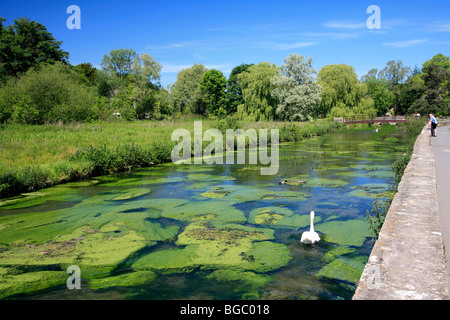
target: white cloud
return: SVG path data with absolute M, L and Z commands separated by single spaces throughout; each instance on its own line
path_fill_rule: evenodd
M 328 28 L 337 29 L 349 29 L 353 30 L 362 29 L 366 28 L 366 24 L 362 22 L 354 22 L 346 20 L 341 20 L 337 21 L 332 21 L 324 22 L 322 25 Z
M 162 63 L 162 68 L 161 72 L 164 73 L 177 73 L 184 69 L 186 69 L 192 67 L 192 65 L 177 65 L 169 63 Z
M 435 23 L 428 26 L 427 27 L 428 30 L 432 32 L 450 32 L 450 22 L 438 22 L 440 23 Z
M 148 50 L 154 50 L 154 51 L 158 50 L 173 49 L 187 47 L 197 45 L 201 42 L 199 41 L 186 41 L 182 42 L 174 43 L 162 45 L 147 45 L 146 48 Z
M 394 42 L 387 43 L 383 43 L 384 46 L 390 46 L 396 48 L 400 48 L 407 47 L 415 45 L 426 42 L 428 40 L 424 39 L 419 39 L 415 40 L 410 40 Z
M 358 32 L 308 32 L 304 32 L 303 35 L 312 38 L 320 38 L 341 39 L 349 39 L 356 38 L 358 37 L 360 33 Z
M 263 41 L 256 43 L 260 46 L 262 46 L 267 49 L 278 50 L 289 50 L 306 47 L 311 46 L 317 44 L 314 42 L 304 42 L 288 43 L 284 43 L 269 41 Z

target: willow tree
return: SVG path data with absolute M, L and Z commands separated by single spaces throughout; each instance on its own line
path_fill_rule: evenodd
M 273 120 L 275 116 L 276 104 L 276 98 L 272 97 L 272 92 L 275 88 L 271 81 L 278 71 L 278 68 L 273 64 L 267 62 L 263 62 L 249 67 L 247 71 L 243 72 L 238 75 L 238 80 L 241 86 L 244 103 L 238 106 L 238 116 L 242 119 L 257 121 Z
M 279 119 L 286 120 L 310 120 L 317 116 L 317 107 L 321 99 L 322 88 L 316 83 L 315 78 L 316 71 L 313 67 L 313 63 L 312 56 L 306 59 L 303 55 L 292 54 L 284 60 L 284 64 L 281 67 L 279 73 L 274 76 L 271 80 L 271 84 L 276 87 L 271 93 L 278 101 L 278 105 L 276 110 L 276 114 Z
M 353 67 L 345 64 L 339 64 L 337 65 L 328 65 L 323 67 L 318 74 L 318 82 L 321 86 L 323 90 L 321 97 L 321 111 L 324 115 L 337 117 L 358 114 L 372 114 L 376 113 L 374 106 L 374 102 L 371 98 L 367 96 L 367 86 L 359 81 L 356 73 Z

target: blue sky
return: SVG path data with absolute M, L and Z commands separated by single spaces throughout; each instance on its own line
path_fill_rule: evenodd
M 324 1 L 282 0 L 273 1 L 258 0 L 194 1 L 190 0 L 138 1 L 99 1 L 65 0 L 42 1 L 0 0 L 0 16 L 6 18 L 9 25 L 16 18 L 24 16 L 41 23 L 59 40 L 63 41 L 62 48 L 70 53 L 70 63 L 75 65 L 87 61 L 99 68 L 103 56 L 112 49 L 131 48 L 140 54 L 147 53 L 163 65 L 161 83 L 163 87 L 176 81 L 177 72 L 199 62 L 207 67 L 221 70 L 227 77 L 233 68 L 242 63 L 270 62 L 279 66 L 289 54 L 295 53 L 313 57 L 317 71 L 325 65 L 343 63 L 352 65 L 360 77 L 373 68 L 383 69 L 387 61 L 400 59 L 407 66 L 420 65 L 438 52 L 450 56 L 450 0 L 411 1 L 357 0 Z M 78 5 L 81 10 L 81 30 L 69 30 L 65 24 L 70 15 L 65 11 L 69 5 Z M 369 30 L 365 24 L 370 15 L 366 12 L 369 5 L 378 5 L 381 11 L 381 30 Z

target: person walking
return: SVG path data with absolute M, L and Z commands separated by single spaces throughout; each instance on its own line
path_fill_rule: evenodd
M 437 125 L 437 121 L 433 114 L 430 114 L 429 116 L 429 120 L 431 131 L 431 136 L 436 137 L 437 137 L 437 133 L 436 131 Z

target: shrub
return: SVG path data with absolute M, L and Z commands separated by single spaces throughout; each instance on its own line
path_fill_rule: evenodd
M 16 82 L 11 81 L 5 86 L 0 89 L 0 121 L 4 122 L 9 119 L 12 122 L 20 123 L 39 124 L 47 122 L 57 122 L 88 121 L 96 118 L 96 113 L 94 108 L 96 96 L 95 89 L 85 85 L 79 75 L 68 66 L 62 63 L 57 63 L 54 65 L 43 65 L 38 69 L 32 69 L 27 72 Z
M 215 128 L 219 130 L 223 133 L 225 134 L 227 129 L 231 129 L 235 130 L 240 128 L 240 126 L 236 116 L 232 116 L 230 115 L 216 122 Z

